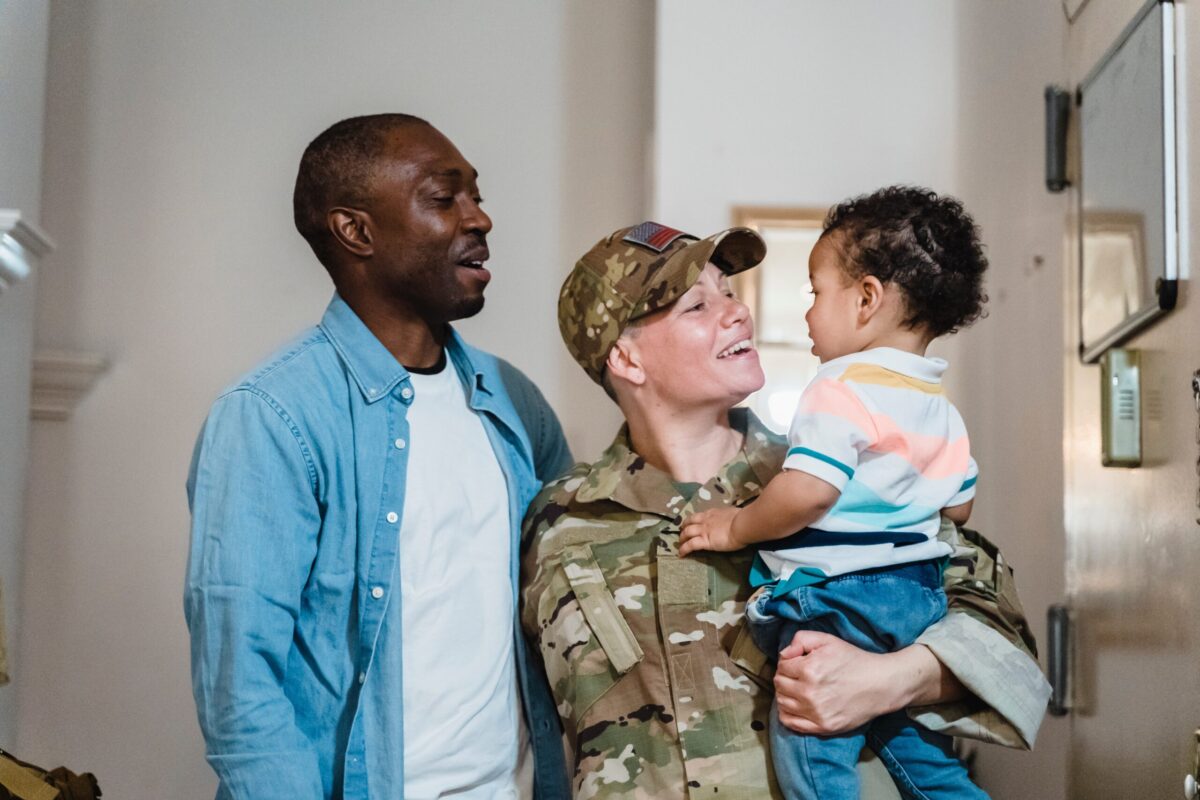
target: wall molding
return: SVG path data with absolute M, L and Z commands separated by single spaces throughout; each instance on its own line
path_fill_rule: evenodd
M 108 359 L 97 354 L 59 351 L 39 351 L 34 354 L 32 367 L 31 418 L 35 420 L 66 420 L 71 416 L 76 407 L 110 365 Z
M 16 283 L 27 278 L 40 258 L 54 249 L 54 244 L 44 232 L 34 224 L 23 219 L 21 211 L 14 209 L 0 209 L 0 294 Z

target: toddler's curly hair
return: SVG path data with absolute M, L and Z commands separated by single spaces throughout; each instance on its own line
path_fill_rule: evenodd
M 831 209 L 824 222 L 822 237 L 839 234 L 837 242 L 844 256 L 843 267 L 852 279 L 873 275 L 883 283 L 893 283 L 902 290 L 909 314 L 903 322 L 913 328 L 922 327 L 936 338 L 970 325 L 984 315 L 983 307 L 987 300 L 982 279 L 988 264 L 976 224 L 957 199 L 938 195 L 925 187 L 889 186 L 870 194 L 849 199 Z

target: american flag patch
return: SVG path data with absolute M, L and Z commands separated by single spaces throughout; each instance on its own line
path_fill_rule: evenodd
M 689 234 L 651 221 L 646 221 L 630 231 L 623 237 L 623 241 L 647 247 L 658 253 L 662 252 L 680 237 L 696 238 Z

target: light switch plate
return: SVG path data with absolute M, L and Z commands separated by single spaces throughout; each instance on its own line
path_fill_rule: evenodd
M 1104 466 L 1137 467 L 1142 463 L 1141 384 L 1140 352 L 1133 349 L 1111 348 L 1101 357 L 1101 410 L 1102 432 L 1102 462 Z

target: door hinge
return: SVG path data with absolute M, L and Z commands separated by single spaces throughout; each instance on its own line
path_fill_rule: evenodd
M 1063 716 L 1069 713 L 1071 706 L 1071 683 L 1070 679 L 1071 667 L 1071 629 L 1069 609 L 1064 605 L 1056 604 L 1047 608 L 1047 634 L 1048 642 L 1047 657 L 1048 677 L 1052 690 L 1048 708 L 1050 715 Z
M 1184 797 L 1188 800 L 1195 800 L 1200 794 L 1200 728 L 1193 733 L 1193 758 L 1191 772 L 1185 776 L 1184 787 Z

